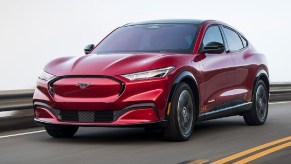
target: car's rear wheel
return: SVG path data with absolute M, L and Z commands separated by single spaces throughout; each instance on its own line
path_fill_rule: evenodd
M 255 86 L 255 88 L 253 92 L 252 102 L 253 102 L 251 110 L 250 110 L 243 116 L 246 123 L 246 124 L 251 125 L 255 125 L 253 126 L 259 125 L 263 125 L 265 122 L 267 118 L 268 112 L 268 105 L 269 99 L 268 92 L 267 88 L 265 84 L 262 80 L 258 80 Z
M 188 84 L 184 83 L 180 83 L 174 92 L 171 103 L 170 112 L 168 118 L 168 124 L 166 128 L 164 130 L 164 135 L 165 139 L 176 141 L 185 141 L 189 139 L 192 133 L 195 121 L 194 101 L 194 97 L 192 92 L 191 89 Z
M 77 131 L 79 127 L 77 126 L 45 126 L 45 128 L 48 134 L 53 137 L 56 138 L 69 138 L 73 136 Z

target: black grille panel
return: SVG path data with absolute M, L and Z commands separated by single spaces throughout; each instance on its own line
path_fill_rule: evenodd
M 77 121 L 78 123 L 78 111 L 66 110 L 62 110 L 61 113 L 61 119 L 64 121 L 75 121 L 73 122 Z
M 62 110 L 60 116 L 61 114 L 61 119 L 62 121 L 79 122 L 109 122 L 113 121 L 113 111 L 81 111 L 75 110 Z
M 95 122 L 95 121 L 94 117 L 95 113 L 94 111 L 80 111 L 78 112 L 79 122 Z
M 96 111 L 94 117 L 95 122 L 102 121 L 113 121 L 113 111 L 107 112 L 109 111 Z

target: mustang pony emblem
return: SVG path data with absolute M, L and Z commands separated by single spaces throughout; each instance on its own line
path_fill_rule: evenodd
M 91 85 L 90 83 L 77 83 L 76 86 L 78 86 L 82 89 L 84 89 Z

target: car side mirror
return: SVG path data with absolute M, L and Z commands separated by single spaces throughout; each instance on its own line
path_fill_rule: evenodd
M 94 49 L 95 45 L 94 44 L 90 44 L 86 46 L 85 45 L 84 52 L 86 55 L 88 54 Z
M 225 51 L 225 47 L 222 43 L 216 42 L 209 42 L 209 43 L 205 45 L 204 49 L 201 51 L 205 53 L 216 54 L 220 54 L 224 52 Z

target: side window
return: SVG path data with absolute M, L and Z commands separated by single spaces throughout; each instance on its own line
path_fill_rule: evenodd
M 205 33 L 203 40 L 203 46 L 204 46 L 211 42 L 218 42 L 223 44 L 223 41 L 222 36 L 220 30 L 218 26 L 212 26 L 208 28 Z
M 236 51 L 244 48 L 242 41 L 240 37 L 237 33 L 230 29 L 223 27 L 224 32 L 228 45 L 230 51 Z
M 246 47 L 248 46 L 247 40 L 243 37 L 240 35 L 242 42 L 243 42 L 243 46 Z

